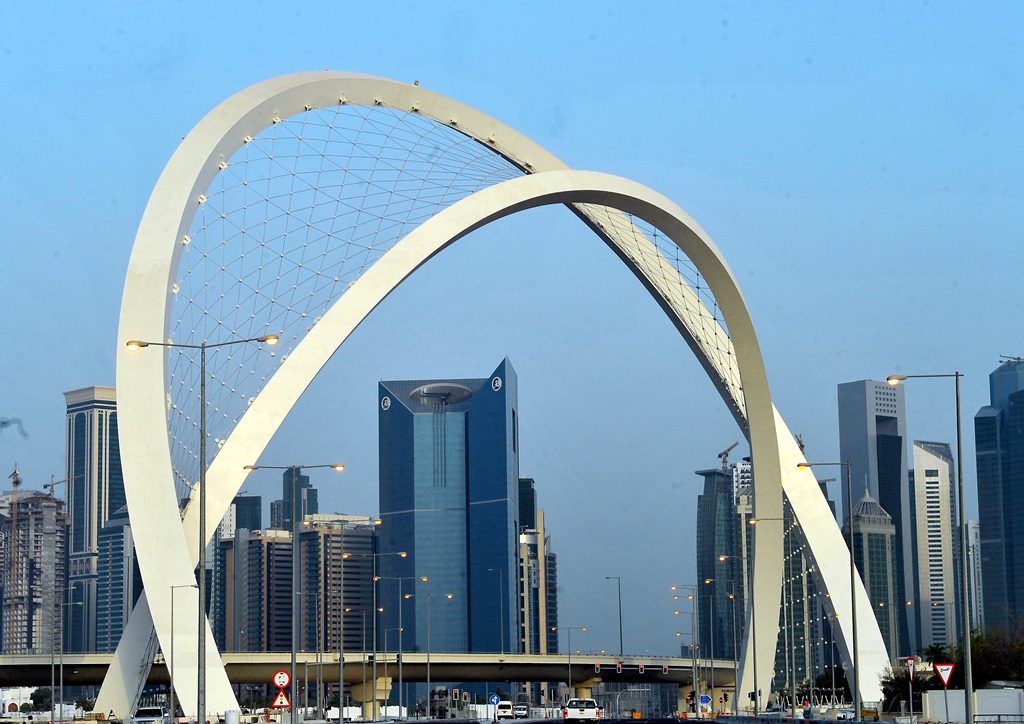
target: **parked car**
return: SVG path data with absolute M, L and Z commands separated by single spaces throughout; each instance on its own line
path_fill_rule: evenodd
M 131 719 L 131 724 L 170 724 L 171 718 L 169 712 L 161 707 L 141 707 L 136 710 L 134 715 Z
M 506 719 L 510 719 L 515 718 L 513 704 L 509 701 L 499 701 L 496 706 L 495 715 L 495 720 Z
M 565 721 L 578 720 L 596 720 L 601 718 L 601 711 L 594 699 L 581 699 L 575 698 L 569 700 L 563 708 L 563 718 Z
M 521 718 L 527 718 L 529 715 L 529 706 L 526 704 L 516 704 L 513 710 L 514 714 L 514 718 L 520 719 Z

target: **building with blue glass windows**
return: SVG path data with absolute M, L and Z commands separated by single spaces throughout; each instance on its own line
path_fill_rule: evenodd
M 989 376 L 990 404 L 981 408 L 974 417 L 980 536 L 981 575 L 983 588 L 983 621 L 972 620 L 975 629 L 980 625 L 999 631 L 1012 630 L 1024 616 L 1024 358 L 1007 358 Z
M 425 651 L 429 639 L 431 652 L 515 652 L 521 649 L 519 629 L 519 474 L 517 377 L 507 358 L 487 378 L 380 381 L 378 391 L 380 480 L 380 520 L 376 561 L 377 607 L 382 609 L 377 628 L 378 650 Z

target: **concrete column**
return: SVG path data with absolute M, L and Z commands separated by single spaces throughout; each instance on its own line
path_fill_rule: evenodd
M 392 677 L 378 677 L 374 688 L 372 680 L 364 687 L 361 682 L 349 685 L 352 699 L 360 703 L 363 719 L 368 721 L 373 718 L 373 698 L 375 689 L 378 706 L 378 720 L 380 716 L 380 707 L 387 699 L 390 694 L 392 682 Z

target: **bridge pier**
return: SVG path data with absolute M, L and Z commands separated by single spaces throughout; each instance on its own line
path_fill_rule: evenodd
M 362 683 L 350 684 L 350 691 L 353 699 L 361 704 L 362 716 L 364 720 L 373 721 L 379 719 L 380 704 L 386 701 L 390 695 L 392 683 L 392 677 L 377 677 L 376 682 L 370 681 L 364 686 Z
M 593 698 L 593 690 L 602 682 L 602 678 L 591 678 L 579 683 L 578 685 L 570 687 L 571 691 L 571 697 L 578 698 Z

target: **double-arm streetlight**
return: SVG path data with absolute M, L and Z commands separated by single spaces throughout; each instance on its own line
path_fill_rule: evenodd
M 406 594 L 405 599 L 412 598 L 419 596 L 426 598 L 426 687 L 427 691 L 426 700 L 426 710 L 428 719 L 432 717 L 431 676 L 430 665 L 431 661 L 430 657 L 431 653 L 431 602 L 432 594 L 428 592 L 421 594 Z M 441 595 L 448 600 L 453 600 L 454 594 L 449 593 Z
M 206 401 L 206 350 L 247 343 L 267 344 L 269 346 L 277 345 L 279 338 L 276 334 L 256 337 L 230 340 L 214 343 L 189 344 L 176 342 L 153 342 L 137 340 L 126 341 L 127 350 L 133 351 L 152 346 L 200 350 L 200 402 L 199 492 L 198 605 L 198 644 L 197 721 L 206 722 L 206 613 L 205 609 L 206 589 L 206 472 L 207 468 Z
M 857 573 L 855 558 L 855 544 L 853 510 L 855 506 L 852 483 L 852 461 L 840 461 L 836 462 L 805 462 L 797 464 L 798 469 L 809 469 L 814 467 L 837 466 L 845 466 L 846 474 L 846 486 L 848 505 L 847 512 L 850 565 L 852 644 L 853 688 L 854 718 L 859 721 L 861 717 L 861 701 L 860 678 L 856 587 Z
M 373 663 L 372 667 L 373 687 L 372 721 L 377 721 L 377 662 L 376 649 L 378 637 L 377 632 L 377 623 L 378 615 L 383 609 L 377 606 L 377 582 L 381 579 L 377 574 L 377 561 L 379 557 L 395 555 L 405 559 L 409 555 L 405 550 L 397 552 L 360 553 L 352 554 L 346 553 L 342 556 L 344 560 L 354 557 L 369 557 L 372 561 L 372 600 L 373 604 L 372 613 Z
M 587 630 L 587 627 L 583 626 L 584 627 L 552 627 L 551 631 L 566 630 L 567 638 L 568 668 L 567 679 L 567 683 L 569 691 L 569 698 L 573 698 L 574 694 L 574 688 L 572 683 L 571 664 L 572 647 L 571 646 L 571 632 L 575 630 L 583 632 Z
M 957 371 L 949 374 L 890 375 L 886 380 L 889 385 L 895 386 L 906 379 L 925 378 L 955 378 L 955 412 L 956 418 L 958 503 L 960 519 L 960 538 L 959 542 L 961 570 L 961 614 L 964 629 L 963 650 L 966 722 L 970 723 L 973 719 L 973 686 L 971 657 L 970 587 L 969 583 L 968 530 L 965 503 L 965 487 L 963 471 L 962 426 L 960 380 L 964 374 Z
M 697 620 L 700 615 L 700 597 L 697 595 L 699 591 L 696 586 L 681 586 L 673 585 L 668 588 L 673 592 L 672 599 L 678 601 L 682 594 L 677 592 L 683 589 L 694 592 L 686 595 L 686 598 L 693 602 L 693 608 L 690 612 L 690 656 L 692 660 L 692 666 L 690 688 L 693 693 L 693 712 L 700 713 L 700 701 L 697 697 L 697 658 L 700 654 L 700 628 Z M 679 609 L 674 612 L 679 615 Z
M 419 580 L 426 583 L 429 580 L 427 576 L 406 576 L 404 577 L 378 577 L 378 580 L 394 580 L 398 582 L 399 593 L 398 600 L 399 604 L 398 609 L 398 649 L 397 653 L 399 676 L 399 711 L 401 712 L 404 703 L 403 690 L 403 666 L 402 655 L 404 650 L 403 643 L 403 598 L 402 583 L 406 580 Z M 386 656 L 386 645 L 385 647 L 385 658 Z
M 291 476 L 292 567 L 292 615 L 290 669 L 292 692 L 291 704 L 292 724 L 296 722 L 297 674 L 297 651 L 300 644 L 301 616 L 301 555 L 300 546 L 301 528 L 305 515 L 305 504 L 306 500 L 305 489 L 300 492 L 298 481 L 300 471 L 304 469 L 330 468 L 340 472 L 346 468 L 342 463 L 292 466 L 256 465 L 247 465 L 243 468 L 248 472 L 264 469 L 273 470 L 291 470 Z M 321 634 L 318 626 L 317 634 L 318 640 Z M 319 589 L 316 597 L 319 601 Z
M 618 615 L 619 631 L 620 653 L 620 659 L 624 656 L 623 637 L 622 601 L 621 594 L 621 576 L 606 576 L 604 580 L 615 580 L 617 584 L 618 602 Z

